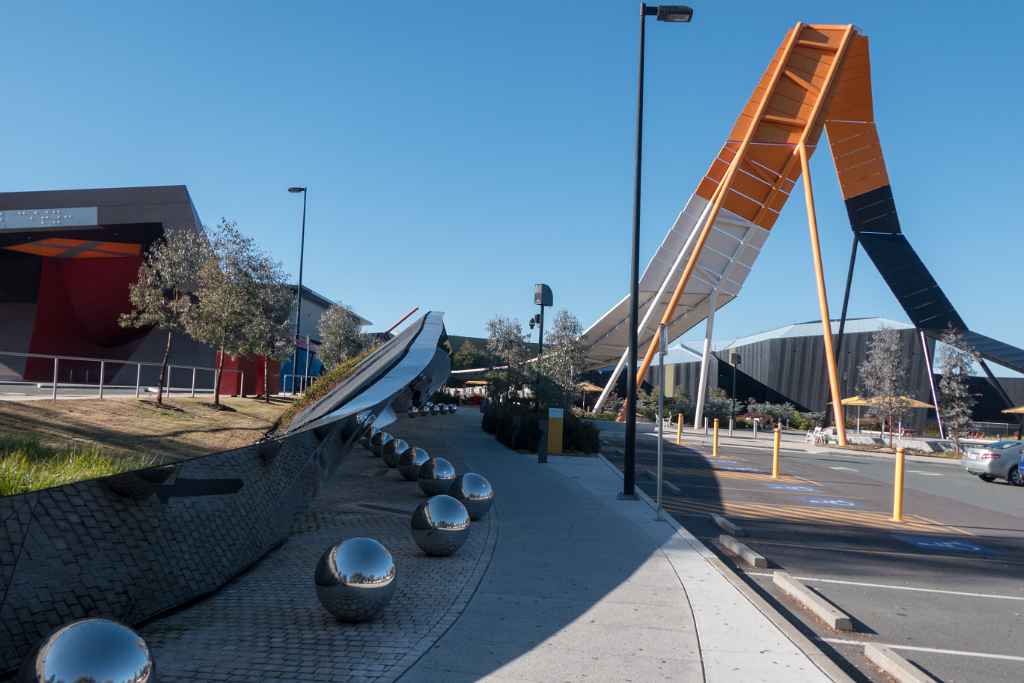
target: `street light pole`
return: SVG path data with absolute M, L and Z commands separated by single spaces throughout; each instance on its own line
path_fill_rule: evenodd
M 303 203 L 300 244 L 300 262 L 297 293 L 296 316 L 294 339 L 295 349 L 294 348 L 291 386 L 293 396 L 295 392 L 295 382 L 298 365 L 298 341 L 300 337 L 301 309 L 303 290 L 304 239 L 305 235 L 307 196 L 307 187 L 289 187 L 289 193 L 301 193 L 303 197 Z M 269 392 L 269 377 L 265 379 Z M 305 353 L 309 353 L 308 347 Z
M 692 17 L 692 9 L 684 6 L 649 6 L 642 2 L 640 6 L 640 28 L 634 182 L 634 198 L 630 274 L 629 330 L 628 349 L 626 410 L 626 426 L 624 454 L 624 472 L 622 498 L 635 498 L 637 374 L 638 352 L 639 247 L 642 175 L 642 153 L 645 53 L 645 35 L 646 17 L 655 16 L 659 21 L 676 22 L 689 22 Z

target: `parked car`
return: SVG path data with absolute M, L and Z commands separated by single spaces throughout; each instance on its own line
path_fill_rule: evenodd
M 976 475 L 984 481 L 990 482 L 998 478 L 1006 479 L 1011 485 L 1024 486 L 1024 473 L 1021 468 L 1021 462 L 1024 455 L 1024 441 L 1010 440 L 1004 440 L 981 446 L 973 446 L 966 449 L 961 459 L 961 464 L 968 473 Z

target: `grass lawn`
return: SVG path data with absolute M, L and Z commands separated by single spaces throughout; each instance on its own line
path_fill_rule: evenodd
M 222 398 L 223 409 L 217 410 L 208 399 L 174 398 L 161 407 L 152 400 L 137 400 L 133 398 L 47 401 L 0 402 L 0 496 L 21 492 L 240 447 L 254 443 L 273 427 L 288 405 L 289 401 L 275 400 L 268 404 L 256 399 Z

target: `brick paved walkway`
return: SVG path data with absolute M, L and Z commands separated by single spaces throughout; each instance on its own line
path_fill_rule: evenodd
M 486 568 L 494 549 L 497 523 L 496 513 L 474 524 L 468 541 L 453 558 L 431 558 L 422 554 L 412 540 L 409 523 L 411 511 L 424 499 L 416 483 L 406 481 L 358 446 L 342 464 L 334 479 L 324 485 L 290 540 L 218 592 L 192 606 L 149 623 L 141 631 L 153 651 L 161 681 L 392 681 L 414 663 L 445 631 L 463 611 Z M 313 584 L 313 570 L 323 550 L 332 543 L 353 536 L 370 536 L 382 542 L 396 559 L 399 586 L 390 605 L 375 621 L 356 625 L 337 623 L 318 603 Z M 452 461 L 461 473 L 465 469 L 463 455 L 446 449 L 449 416 L 432 416 L 397 422 L 389 431 Z

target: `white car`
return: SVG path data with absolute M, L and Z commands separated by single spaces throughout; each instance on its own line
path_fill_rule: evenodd
M 1024 449 L 1024 441 L 1010 440 L 1004 440 L 981 446 L 973 446 L 966 449 L 961 459 L 961 464 L 968 473 L 976 475 L 984 481 L 990 482 L 998 478 L 1006 479 L 1008 483 L 1018 486 L 1024 486 L 1024 481 L 1019 465 Z

